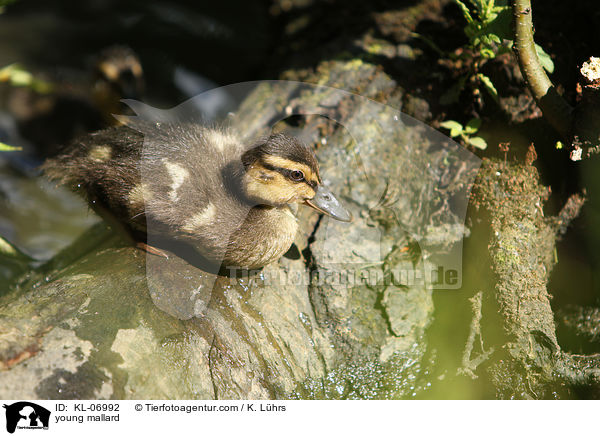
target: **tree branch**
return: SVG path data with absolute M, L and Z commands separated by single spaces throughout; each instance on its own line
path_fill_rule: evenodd
M 514 30 L 515 34 L 513 48 L 517 57 L 521 71 L 530 90 L 548 122 L 555 128 L 558 133 L 566 139 L 570 139 L 573 119 L 573 109 L 559 94 L 544 70 L 538 58 L 533 37 L 533 29 L 531 0 L 513 0 Z

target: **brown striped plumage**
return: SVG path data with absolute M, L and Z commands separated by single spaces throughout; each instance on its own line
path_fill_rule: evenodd
M 277 260 L 288 250 L 294 239 L 298 224 L 288 205 L 294 203 L 306 203 L 339 219 L 348 221 L 350 217 L 330 193 L 322 188 L 317 161 L 312 150 L 294 138 L 281 134 L 271 135 L 248 147 L 231 131 L 204 127 L 197 124 L 165 123 L 138 123 L 137 130 L 124 126 L 107 129 L 88 136 L 72 144 L 57 157 L 46 162 L 43 168 L 49 177 L 86 194 L 90 200 L 109 210 L 117 219 L 133 229 L 184 241 L 192 245 L 204 256 L 213 262 L 248 268 L 257 268 Z

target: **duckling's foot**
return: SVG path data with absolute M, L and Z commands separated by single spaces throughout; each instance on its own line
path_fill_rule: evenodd
M 147 252 L 148 253 L 163 257 L 167 259 L 169 259 L 169 258 L 168 254 L 164 251 L 152 246 L 148 245 L 147 244 L 142 242 L 137 242 L 137 247 Z

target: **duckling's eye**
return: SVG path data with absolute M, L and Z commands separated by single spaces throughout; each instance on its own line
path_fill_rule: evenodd
M 301 181 L 304 179 L 304 175 L 302 171 L 298 170 L 292 170 L 290 173 L 290 178 L 295 181 Z

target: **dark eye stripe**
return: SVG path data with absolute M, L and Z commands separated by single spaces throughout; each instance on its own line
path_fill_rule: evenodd
M 287 178 L 297 183 L 304 183 L 310 186 L 314 191 L 317 187 L 317 182 L 307 180 L 306 178 L 300 181 L 296 181 L 291 178 L 290 175 L 293 170 L 285 168 L 276 167 L 265 162 L 261 162 L 261 164 L 264 168 L 269 170 L 278 172 Z

